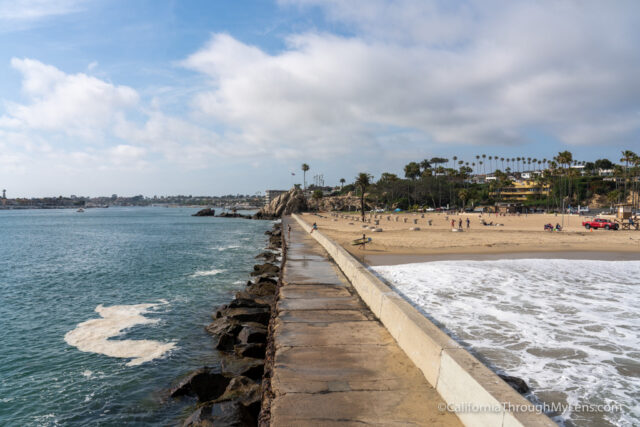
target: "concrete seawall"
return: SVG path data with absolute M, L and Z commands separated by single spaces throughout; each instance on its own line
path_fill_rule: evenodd
M 459 418 L 466 426 L 556 426 L 546 415 L 537 412 L 533 405 L 514 390 L 499 377 L 426 318 L 344 249 L 318 231 L 314 231 L 311 235 L 328 253 L 349 280 L 364 302 L 381 322 L 409 358 L 420 370 L 428 382 L 432 385 L 451 408 L 455 409 Z M 298 215 L 292 216 L 306 231 L 310 230 L 310 226 Z

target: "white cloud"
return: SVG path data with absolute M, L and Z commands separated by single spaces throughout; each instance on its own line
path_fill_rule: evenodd
M 138 102 L 139 96 L 135 90 L 126 86 L 117 86 L 82 73 L 74 74 L 67 74 L 54 67 L 32 59 L 22 59 L 12 58 L 11 65 L 23 74 L 22 89 L 29 102 L 26 104 L 8 103 L 5 116 L 0 116 L 0 126 L 37 130 L 55 131 L 75 136 L 79 136 L 89 141 L 101 137 L 115 121 L 116 117 L 124 111 L 135 106 Z
M 80 11 L 84 5 L 89 0 L 0 0 L 0 22 L 5 21 L 31 21 L 51 16 L 63 15 Z
M 483 1 L 449 2 L 361 0 L 350 1 L 284 0 L 280 3 L 321 7 L 330 18 L 354 30 L 353 36 L 308 33 L 289 36 L 286 49 L 273 55 L 223 34 L 217 34 L 200 50 L 186 59 L 182 64 L 209 77 L 211 89 L 194 97 L 194 110 L 234 130 L 237 140 L 258 150 L 275 150 L 283 156 L 297 156 L 306 152 L 327 157 L 383 147 L 380 129 L 403 130 L 414 139 L 417 131 L 427 143 L 488 144 L 517 144 L 525 141 L 525 131 L 533 128 L 571 144 L 590 144 L 628 141 L 640 128 L 637 101 L 640 97 L 640 21 L 640 3 L 625 1 L 605 4 L 597 1 L 487 2 Z

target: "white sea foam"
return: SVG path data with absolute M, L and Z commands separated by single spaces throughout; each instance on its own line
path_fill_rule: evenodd
M 221 269 L 213 269 L 211 270 L 205 270 L 197 271 L 190 276 L 191 278 L 206 276 L 212 276 L 217 275 L 226 271 L 227 270 Z
M 64 338 L 68 344 L 77 347 L 80 351 L 96 353 L 118 358 L 132 358 L 126 366 L 135 366 L 163 356 L 167 352 L 175 348 L 175 343 L 149 340 L 115 340 L 110 338 L 118 336 L 126 329 L 138 324 L 153 324 L 159 322 L 159 319 L 153 319 L 142 316 L 143 314 L 167 302 L 163 301 L 159 303 L 130 305 L 119 305 L 108 307 L 99 304 L 95 310 L 102 318 L 88 320 L 77 325 L 75 329 L 67 333 Z M 91 371 L 85 371 L 82 375 L 92 375 Z
M 398 291 L 472 350 L 490 363 L 494 369 L 523 378 L 533 387 L 534 399 L 560 402 L 566 404 L 622 404 L 622 410 L 592 414 L 567 411 L 555 419 L 562 424 L 567 420 L 580 425 L 640 425 L 640 311 L 640 261 L 604 261 L 582 260 L 519 259 L 491 261 L 449 261 L 374 267 L 376 271 L 397 287 Z

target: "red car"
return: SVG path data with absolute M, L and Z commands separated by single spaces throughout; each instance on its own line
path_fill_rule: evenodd
M 601 218 L 596 218 L 590 221 L 585 221 L 581 224 L 588 230 L 591 228 L 603 228 L 607 230 L 618 230 L 619 224 L 609 220 Z

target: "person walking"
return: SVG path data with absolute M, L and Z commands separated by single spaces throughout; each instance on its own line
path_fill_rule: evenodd
M 455 221 L 453 218 L 451 221 L 451 225 L 452 229 L 455 228 Z
M 466 228 L 469 229 L 470 227 L 470 220 L 468 217 L 466 220 Z
M 458 222 L 458 229 L 462 230 L 462 219 L 460 218 Z

